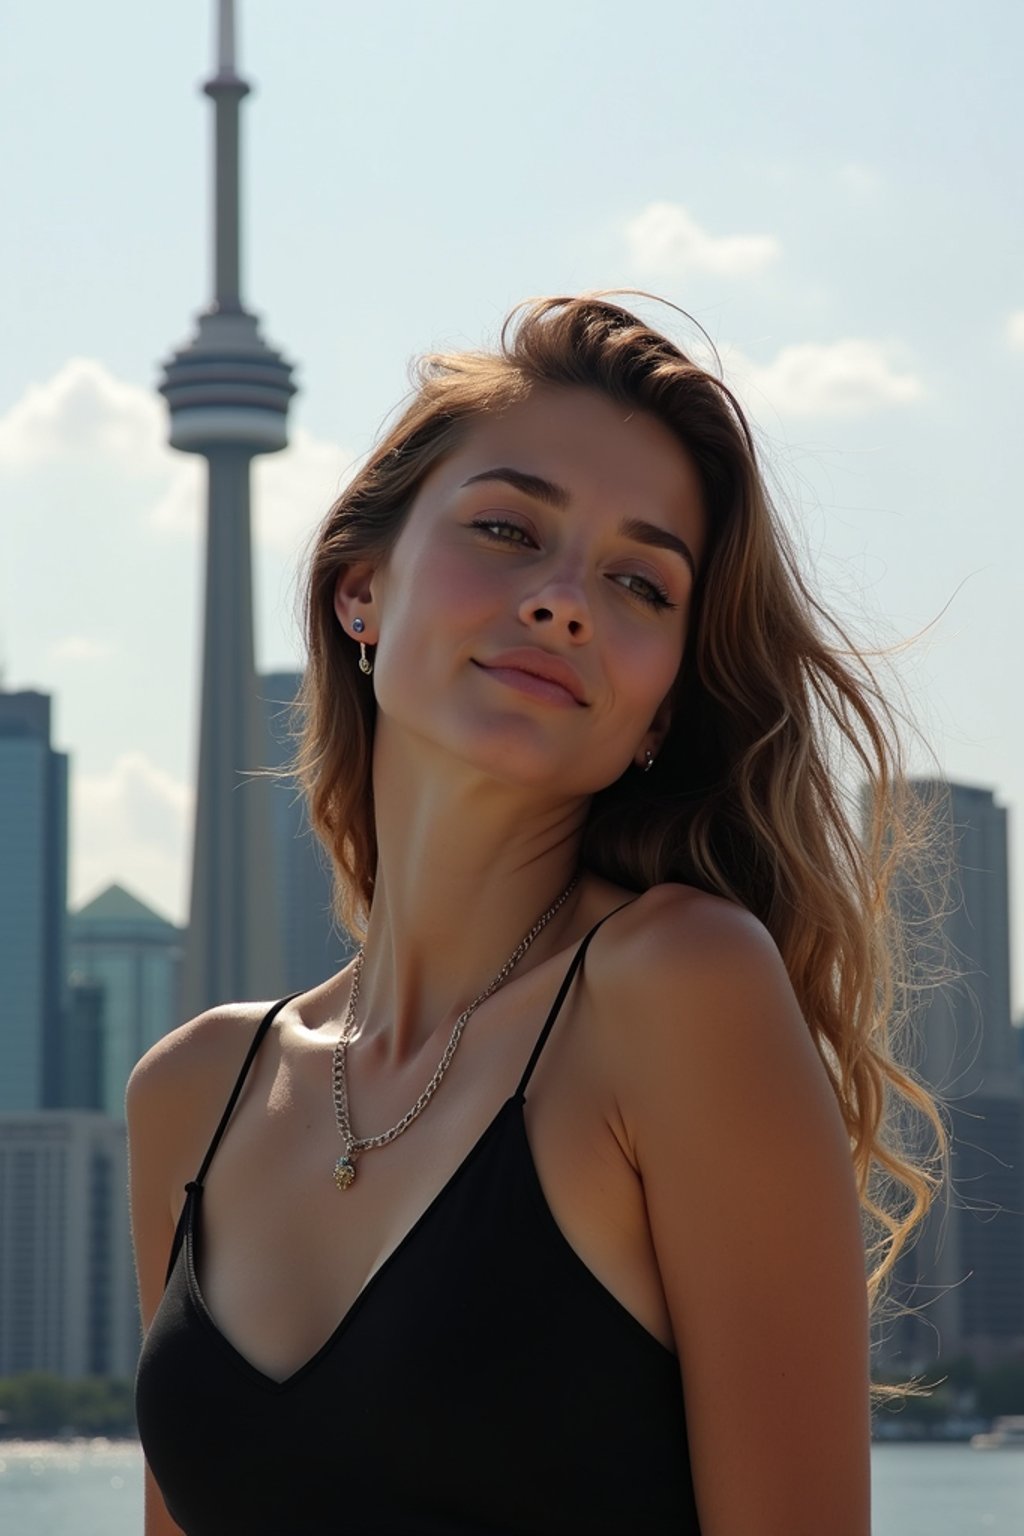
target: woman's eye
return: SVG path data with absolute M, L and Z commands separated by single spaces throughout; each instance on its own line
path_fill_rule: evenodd
M 663 589 L 648 578 L 637 573 L 629 573 L 613 578 L 621 584 L 630 583 L 639 584 L 624 587 L 627 591 L 652 607 L 670 609 L 677 606 L 669 601 L 667 593 Z
M 474 521 L 472 526 L 480 530 L 490 537 L 500 542 L 517 543 L 533 543 L 529 535 L 517 524 L 502 519 L 489 518 Z
M 627 573 L 615 576 L 611 579 L 630 595 L 654 609 L 674 609 L 677 605 L 669 600 L 667 592 L 651 579 L 639 573 Z M 534 546 L 535 542 L 530 534 L 518 524 L 499 518 L 484 518 L 475 520 L 471 525 L 496 542 L 502 542 L 514 545 Z

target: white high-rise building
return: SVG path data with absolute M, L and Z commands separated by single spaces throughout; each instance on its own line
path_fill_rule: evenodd
M 91 1375 L 131 1378 L 138 1355 L 139 1327 L 128 1218 L 125 1132 L 122 1125 L 102 1115 L 85 1111 L 44 1111 L 32 1113 L 0 1113 L 0 1377 L 38 1370 L 74 1379 Z
M 181 997 L 181 976 L 184 932 L 117 884 L 112 884 L 70 917 L 70 958 L 72 977 L 101 987 L 100 1034 L 99 1105 L 110 1118 L 123 1120 L 124 1095 L 129 1074 L 137 1061 L 156 1040 L 185 1021 Z

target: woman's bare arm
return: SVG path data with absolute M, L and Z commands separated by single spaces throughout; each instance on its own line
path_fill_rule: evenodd
M 160 1069 L 167 1052 L 157 1046 L 140 1061 L 128 1081 L 125 1108 L 129 1154 L 129 1194 L 140 1310 L 145 1334 L 163 1295 L 164 1281 L 175 1225 L 170 1200 L 169 1136 L 176 1118 L 167 1093 L 167 1074 Z M 181 1536 L 181 1527 L 171 1520 L 150 1470 L 146 1466 L 146 1536 Z
M 150 1049 L 132 1071 L 126 1094 L 131 1220 L 143 1331 L 147 1331 L 163 1295 L 166 1270 L 187 1180 L 194 1179 L 264 1009 L 264 1004 L 245 1003 L 214 1007 L 165 1036 Z M 180 1527 L 171 1519 L 147 1466 L 145 1536 L 181 1536 Z
M 665 887 L 645 900 L 650 912 L 627 933 L 599 1002 L 612 1044 L 622 1117 L 644 1185 L 651 1230 L 679 1353 L 695 1487 L 704 1536 L 866 1536 L 870 1529 L 869 1351 L 864 1261 L 858 1202 L 848 1141 L 839 1110 L 777 951 L 766 931 L 748 913 L 716 899 Z

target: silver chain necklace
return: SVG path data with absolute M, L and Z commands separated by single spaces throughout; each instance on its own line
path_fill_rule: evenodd
M 357 1153 L 387 1144 L 401 1134 L 423 1110 L 438 1087 L 454 1055 L 466 1023 L 478 1006 L 500 987 L 539 934 L 558 911 L 578 884 L 578 873 L 557 899 L 534 924 L 488 986 L 465 1010 L 458 1018 L 436 1071 L 425 1089 L 410 1110 L 390 1130 L 375 1136 L 357 1139 L 353 1134 L 350 1121 L 346 1077 L 346 1052 L 351 1040 L 365 948 L 360 947 L 354 960 L 351 992 L 341 1033 L 334 1048 L 332 1078 L 335 1115 L 344 1150 L 334 1165 L 334 1180 L 339 1191 L 347 1190 L 355 1179 Z

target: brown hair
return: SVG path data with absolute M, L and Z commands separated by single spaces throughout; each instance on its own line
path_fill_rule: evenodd
M 371 769 L 376 704 L 332 606 L 337 575 L 348 563 L 386 561 L 423 479 L 482 414 L 502 410 L 540 385 L 585 387 L 657 418 L 681 440 L 699 470 L 709 545 L 695 593 L 671 728 L 650 774 L 627 773 L 593 798 L 582 841 L 582 866 L 638 892 L 665 881 L 686 883 L 737 901 L 763 921 L 778 947 L 845 1120 L 866 1224 L 870 1298 L 876 1303 L 899 1253 L 925 1213 L 938 1181 L 930 1160 L 899 1140 L 908 1118 L 928 1126 L 939 1158 L 947 1145 L 942 1120 L 930 1095 L 895 1058 L 894 1042 L 907 1011 L 892 882 L 925 843 L 922 799 L 906 791 L 897 721 L 865 656 L 812 596 L 766 490 L 750 428 L 731 390 L 635 315 L 599 295 L 530 300 L 507 317 L 496 351 L 428 355 L 419 361 L 412 399 L 326 515 L 312 549 L 306 592 L 307 667 L 297 707 L 302 721 L 295 770 L 307 798 L 310 821 L 334 861 L 337 916 L 358 934 L 373 898 L 377 847 Z M 836 771 L 843 754 L 865 781 L 865 836 Z

